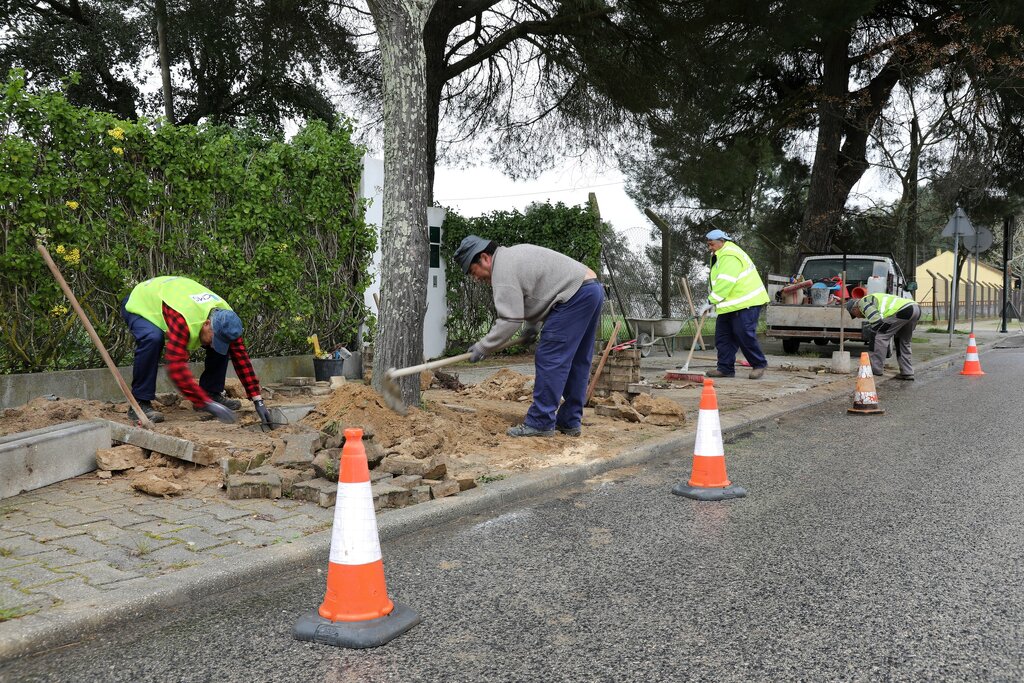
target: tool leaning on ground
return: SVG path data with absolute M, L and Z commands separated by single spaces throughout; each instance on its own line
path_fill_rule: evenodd
M 388 407 L 401 415 L 406 415 L 407 408 L 402 399 L 400 388 L 395 380 L 401 377 L 407 376 L 469 360 L 472 354 L 467 352 L 462 354 L 417 365 L 399 369 L 390 369 L 385 373 L 382 384 L 382 395 Z M 521 335 L 503 343 L 489 353 L 494 353 L 502 350 L 509 346 L 520 343 Z
M 703 383 L 705 379 L 704 373 L 689 373 L 689 365 L 693 357 L 694 351 L 700 338 L 699 333 L 703 328 L 704 322 L 711 311 L 705 311 L 700 317 L 697 324 L 693 342 L 687 356 L 685 364 L 676 371 L 670 371 L 667 375 L 671 375 L 671 379 L 678 380 L 691 381 L 697 383 Z
M 68 299 L 100 354 L 138 418 L 139 423 L 146 429 L 153 430 L 153 424 L 145 414 L 135 399 L 125 381 L 110 357 L 99 337 L 74 294 L 60 272 L 43 242 L 37 240 L 36 247 L 63 292 Z

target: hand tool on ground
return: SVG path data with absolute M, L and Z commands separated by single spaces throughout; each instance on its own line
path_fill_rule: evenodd
M 681 379 L 697 382 L 703 382 L 704 377 L 703 373 L 698 373 L 688 374 L 689 368 L 689 364 L 692 358 L 697 342 L 697 337 L 695 333 L 694 339 L 687 357 L 685 364 L 678 371 L 672 374 L 684 375 Z M 697 328 L 698 330 L 702 329 L 707 313 L 700 317 Z
M 612 332 L 603 352 L 600 360 L 593 377 L 591 379 L 585 396 L 584 407 L 590 402 L 598 380 L 611 351 L 614 348 L 621 322 L 616 321 Z
M 398 378 L 469 360 L 472 354 L 467 352 L 462 354 L 417 365 L 399 369 L 392 368 L 386 371 L 381 386 L 382 397 L 389 408 L 402 415 L 406 414 L 407 408 L 402 399 L 400 387 L 396 381 Z M 489 353 L 494 353 L 519 342 L 518 336 L 501 344 Z
M 684 278 L 679 280 L 680 287 L 683 291 L 691 312 L 691 314 L 695 319 L 698 315 L 691 296 L 687 281 Z M 702 330 L 698 328 L 696 331 L 696 336 L 701 350 L 705 350 L 706 346 L 702 338 Z
M 36 246 L 57 282 L 83 324 L 87 332 L 118 384 L 142 426 L 147 429 L 153 429 L 153 424 L 145 414 L 132 394 L 130 389 L 113 362 L 74 294 L 66 282 L 45 246 L 41 241 L 37 241 Z

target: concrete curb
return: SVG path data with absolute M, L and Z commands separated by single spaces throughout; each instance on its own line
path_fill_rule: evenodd
M 153 611 L 178 608 L 183 601 L 198 599 L 237 587 L 243 577 L 265 578 L 316 561 L 326 564 L 332 531 L 326 530 L 296 541 L 252 553 L 250 557 L 234 557 L 154 578 L 145 589 L 127 590 L 101 604 L 89 601 L 65 605 L 57 614 L 28 616 L 0 625 L 0 662 L 76 642 L 100 630 L 142 617 Z M 670 455 L 690 457 L 696 434 L 664 437 L 607 459 L 572 467 L 553 467 L 493 483 L 460 494 L 389 512 L 378 517 L 378 529 L 382 541 L 536 496 L 564 487 L 574 485 L 610 470 L 639 465 Z M 835 400 L 843 392 L 832 390 L 786 406 L 759 417 L 723 426 L 723 436 L 762 427 L 783 415 Z M 923 371 L 950 363 L 963 353 L 959 351 L 932 360 L 919 367 Z M 979 347 L 988 350 L 1002 340 Z

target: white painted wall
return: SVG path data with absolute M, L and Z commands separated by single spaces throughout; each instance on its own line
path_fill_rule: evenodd
M 378 246 L 373 258 L 371 269 L 372 281 L 364 295 L 364 303 L 376 316 L 379 312 L 372 295 L 380 292 L 381 253 L 380 240 L 380 227 L 383 223 L 382 204 L 383 187 L 385 183 L 383 161 L 366 155 L 363 159 L 363 170 L 360 187 L 360 196 L 370 201 L 366 211 L 366 223 L 376 228 Z M 444 259 L 442 254 L 439 268 L 429 268 L 426 296 L 427 308 L 424 323 L 424 359 L 428 360 L 442 355 L 446 345 L 446 326 L 447 310 Z M 428 208 L 428 223 L 441 224 L 444 219 L 444 209 Z M 423 228 L 429 233 L 428 225 Z

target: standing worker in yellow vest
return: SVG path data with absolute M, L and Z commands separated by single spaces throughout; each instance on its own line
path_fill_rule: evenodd
M 911 340 L 921 313 L 920 307 L 915 301 L 883 293 L 874 293 L 846 302 L 847 309 L 852 317 L 866 319 L 865 332 L 873 374 L 878 376 L 883 374 L 884 363 L 891 339 L 896 338 L 896 354 L 900 372 L 896 379 L 914 381 L 914 372 L 912 363 Z
M 122 303 L 121 314 L 136 340 L 131 392 L 151 422 L 162 422 L 164 417 L 150 405 L 155 396 L 158 364 L 166 343 L 167 372 L 171 380 L 196 410 L 204 411 L 224 422 L 235 422 L 234 410 L 241 408 L 241 402 L 224 394 L 228 357 L 263 423 L 270 425 L 270 415 L 260 394 L 260 386 L 242 338 L 243 327 L 240 318 L 221 297 L 199 283 L 184 277 L 162 276 L 139 283 Z M 205 366 L 198 385 L 188 367 L 189 354 L 201 347 L 206 349 Z M 137 419 L 131 409 L 128 418 Z
M 710 377 L 733 377 L 735 373 L 735 359 L 737 350 L 741 350 L 751 366 L 750 379 L 760 379 L 764 374 L 767 362 L 757 340 L 756 333 L 761 307 L 769 301 L 767 292 L 749 256 L 733 242 L 724 231 L 716 229 L 706 234 L 707 244 L 711 252 L 709 283 L 709 299 L 700 310 L 701 316 L 714 310 L 717 314 L 715 333 L 715 342 L 717 353 L 717 368 L 706 373 Z

